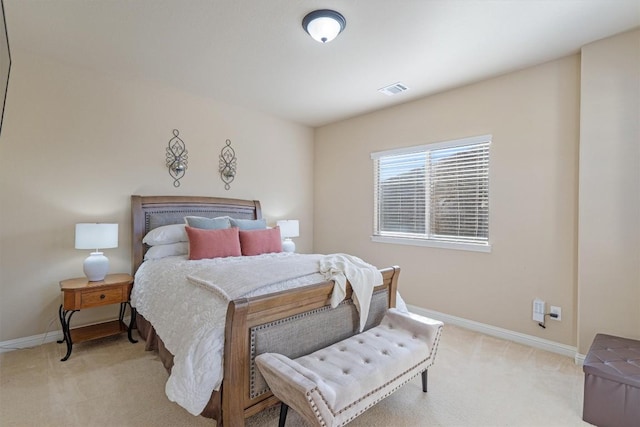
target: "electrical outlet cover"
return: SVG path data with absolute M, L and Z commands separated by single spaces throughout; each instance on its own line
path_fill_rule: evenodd
M 545 312 L 545 303 L 542 299 L 536 298 L 533 302 L 533 309 L 532 307 L 533 314 L 532 319 L 537 322 L 544 322 Z
M 559 321 L 561 320 L 561 315 L 562 315 L 561 311 L 561 307 L 555 306 L 550 306 L 550 313 L 553 314 L 557 314 L 557 317 L 550 317 L 551 319 Z

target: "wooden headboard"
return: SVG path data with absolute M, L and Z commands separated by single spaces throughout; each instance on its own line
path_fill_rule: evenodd
M 134 274 L 143 261 L 147 247 L 141 242 L 145 235 L 151 230 L 163 225 L 184 223 L 184 216 L 190 215 L 208 217 L 228 216 L 239 219 L 258 219 L 262 218 L 261 206 L 259 201 L 211 197 L 185 196 L 146 196 L 132 195 L 131 200 L 132 228 L 132 274 Z

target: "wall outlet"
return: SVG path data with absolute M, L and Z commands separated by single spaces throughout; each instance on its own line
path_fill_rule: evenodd
M 545 312 L 545 305 L 546 305 L 544 301 L 538 298 L 537 298 L 533 300 L 533 304 L 532 313 L 533 311 L 532 319 L 537 322 L 544 322 Z
M 550 316 L 551 319 L 559 321 L 561 320 L 561 307 L 555 306 L 550 306 L 550 313 L 553 314 L 557 315 L 557 317 Z

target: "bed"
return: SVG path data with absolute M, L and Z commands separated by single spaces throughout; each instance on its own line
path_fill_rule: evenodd
M 266 352 L 278 352 L 294 358 L 309 353 L 355 334 L 359 327 L 358 313 L 353 303 L 351 286 L 347 285 L 347 295 L 344 301 L 333 309 L 330 304 L 334 282 L 321 280 L 313 284 L 256 296 L 234 298 L 226 306 L 226 321 L 223 326 L 222 377 L 219 390 L 212 390 L 207 403 L 200 415 L 216 419 L 219 425 L 230 426 L 244 425 L 245 419 L 279 402 L 268 389 L 254 362 L 256 355 Z M 132 265 L 134 276 L 141 270 L 148 247 L 141 241 L 149 231 L 166 225 L 184 223 L 184 216 L 198 216 L 210 218 L 227 216 L 241 220 L 254 220 L 263 218 L 259 201 L 209 197 L 163 196 L 135 196 L 131 196 L 132 231 Z M 375 286 L 364 330 L 378 325 L 388 307 L 396 307 L 396 297 L 399 268 L 395 266 L 381 270 L 383 285 Z M 148 350 L 156 350 L 167 369 L 171 371 L 175 357 L 166 347 L 161 336 L 157 334 L 154 325 L 139 312 L 136 318 L 136 324 Z

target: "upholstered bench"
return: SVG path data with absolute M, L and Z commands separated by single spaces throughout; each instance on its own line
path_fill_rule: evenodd
M 592 424 L 602 427 L 640 427 L 640 341 L 602 334 L 597 334 L 584 361 L 583 370 L 585 375 L 584 390 L 583 420 Z
M 378 326 L 305 356 L 292 360 L 280 354 L 266 353 L 256 356 L 256 363 L 274 395 L 281 400 L 280 427 L 284 426 L 288 407 L 292 408 L 313 425 L 328 426 L 341 426 L 351 421 L 372 406 L 395 391 L 418 374 L 422 373 L 423 392 L 427 392 L 427 368 L 433 364 L 443 325 L 441 322 L 390 308 Z

